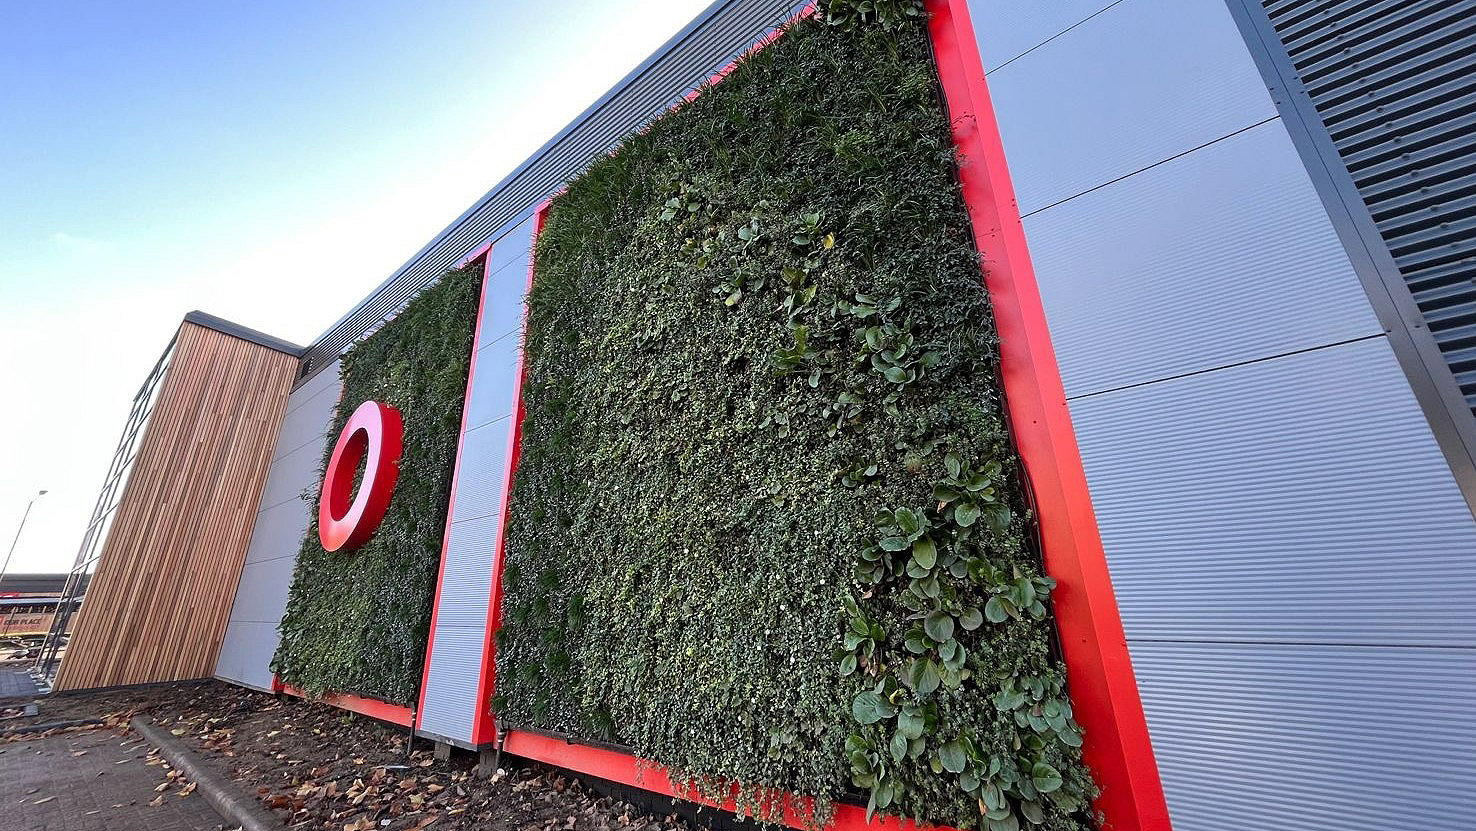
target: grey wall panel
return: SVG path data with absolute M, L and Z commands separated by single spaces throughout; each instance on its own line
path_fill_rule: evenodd
M 987 76 L 996 109 L 1011 115 L 999 121 L 1021 211 L 1026 214 L 1276 116 L 1274 105 L 1222 0 L 1125 0 Z M 973 17 L 982 42 L 994 22 L 988 0 L 979 0 Z
M 501 239 L 492 251 L 489 290 L 484 309 L 483 338 L 489 342 L 521 328 L 531 252 L 533 219 L 529 218 L 517 226 Z
M 491 563 L 502 520 L 500 513 L 453 524 L 446 551 L 440 603 L 437 610 L 437 625 L 463 626 L 486 625 L 491 587 Z
M 510 332 L 478 350 L 478 373 L 487 372 L 492 382 L 478 385 L 467 414 L 467 428 L 479 427 L 493 421 L 510 417 L 513 405 L 514 380 L 521 351 L 521 332 Z
M 273 677 L 268 665 L 278 642 L 277 626 L 283 614 L 299 547 L 309 523 L 310 502 L 300 496 L 316 489 L 321 460 L 340 391 L 337 362 L 291 394 L 263 491 L 216 670 L 216 677 L 261 689 L 269 689 Z
M 243 593 L 238 592 L 231 614 L 232 622 L 244 622 L 264 623 L 277 626 L 285 609 L 295 563 L 296 547 L 291 554 L 246 564 L 242 570 L 241 581 L 250 584 L 255 590 Z
M 334 360 L 330 365 L 304 382 L 300 386 L 293 390 L 293 394 L 289 401 L 289 408 L 299 406 L 299 402 L 306 402 L 314 399 L 317 393 L 325 389 L 340 390 L 341 384 L 338 374 L 340 367 L 340 361 Z M 297 397 L 300 392 L 302 397 Z
M 285 557 L 294 557 L 298 553 L 303 536 L 309 524 L 311 504 L 310 500 L 290 499 L 277 505 L 263 509 L 257 515 L 245 562 L 247 564 Z
M 273 676 L 268 667 L 278 641 L 277 622 L 267 623 L 232 620 L 223 639 L 220 656 L 215 673 L 215 677 L 257 689 L 270 691 Z
M 309 443 L 322 444 L 327 430 L 331 424 L 322 422 L 321 414 L 324 409 L 332 410 L 336 405 L 339 393 L 337 384 L 318 390 L 311 398 L 302 402 L 285 413 L 281 431 L 282 435 L 291 436 L 298 443 L 291 445 L 279 444 L 274 460 L 286 455 Z
M 1025 224 L 1068 395 L 1075 396 L 1380 333 L 1380 325 L 1279 118 L 1031 216 Z
M 1266 828 L 1295 831 L 1470 828 L 1476 787 L 1476 691 L 1476 525 L 1365 297 L 1298 160 L 1227 7 L 1217 0 L 1125 0 L 1065 32 L 1047 32 L 1061 22 L 1024 0 L 973 0 L 971 8 L 980 42 L 1039 46 L 987 75 L 1093 498 L 1174 826 L 1179 831 Z
M 1035 48 L 1115 4 L 1119 0 L 1056 0 L 1046 3 L 1035 0 L 975 0 L 969 3 L 971 16 L 979 33 L 979 47 L 985 70 L 989 72 Z M 988 24 L 982 26 L 981 15 Z
M 329 418 L 319 429 L 318 438 L 304 443 L 273 462 L 264 486 L 261 505 L 265 507 L 272 507 L 293 500 L 300 500 L 306 489 L 316 491 L 322 466 L 327 427 L 331 422 L 332 409 L 328 408 Z
M 469 743 L 476 714 L 485 704 L 476 698 L 492 588 L 492 566 L 501 525 L 508 450 L 512 427 L 512 404 L 532 236 L 532 219 L 514 226 L 496 241 L 489 255 L 487 276 L 460 452 L 451 523 L 446 540 L 420 727 L 442 737 Z
M 505 418 L 471 429 L 464 435 L 452 516 L 453 524 L 467 520 L 490 516 L 501 511 L 511 419 Z
M 1127 634 L 1133 643 L 1146 639 L 1476 646 L 1476 526 L 1384 337 L 1374 338 L 1071 401 L 1071 408 Z
M 521 262 L 525 270 L 523 277 L 526 283 L 527 256 L 532 244 L 532 235 L 533 219 L 529 217 L 510 229 L 497 239 L 488 259 L 489 272 L 494 273 L 500 272 L 504 267 Z
M 1392 831 L 1467 831 L 1476 812 L 1476 728 L 1476 657 L 1462 649 L 1146 643 L 1138 640 L 1131 650 L 1176 831 L 1332 831 Z
M 420 728 L 441 736 L 465 742 L 469 741 L 475 716 L 476 696 L 485 641 L 485 622 L 475 626 L 438 626 L 427 672 L 428 686 L 423 707 L 418 715 Z

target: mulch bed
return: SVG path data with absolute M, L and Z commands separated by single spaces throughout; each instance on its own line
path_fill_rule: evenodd
M 407 731 L 318 703 L 277 697 L 216 682 L 118 689 L 99 693 L 52 695 L 38 700 L 38 715 L 5 721 L 4 726 L 98 716 L 115 728 L 134 715 L 145 715 L 183 740 L 215 770 L 237 781 L 245 792 L 256 795 L 287 827 L 353 831 L 421 829 L 505 829 L 509 831 L 692 831 L 694 827 L 675 814 L 656 818 L 621 800 L 595 793 L 579 780 L 548 767 L 504 756 L 502 768 L 489 779 L 473 775 L 473 754 L 456 752 L 448 762 L 434 759 L 430 743 L 417 739 L 407 748 Z

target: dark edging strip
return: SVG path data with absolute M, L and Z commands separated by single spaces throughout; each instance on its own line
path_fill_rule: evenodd
M 0 735 L 10 735 L 43 732 L 48 730 L 87 726 L 99 726 L 105 724 L 101 719 L 91 718 L 79 719 L 66 720 L 11 727 L 0 730 Z
M 241 831 L 278 831 L 283 826 L 253 799 L 240 791 L 234 783 L 208 769 L 195 753 L 186 748 L 174 735 L 153 725 L 144 717 L 134 717 L 130 723 L 131 727 L 159 750 L 161 756 L 191 781 L 196 783 L 198 791 L 218 814 L 230 824 L 240 825 Z

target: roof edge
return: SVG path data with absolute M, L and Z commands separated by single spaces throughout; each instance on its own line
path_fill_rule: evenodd
M 191 323 L 295 357 L 301 357 L 305 348 L 264 333 L 195 309 L 185 314 L 183 322 Z

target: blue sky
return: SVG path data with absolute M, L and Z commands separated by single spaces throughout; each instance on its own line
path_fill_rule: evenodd
M 28 498 L 45 487 L 16 550 L 12 573 L 68 569 L 133 394 L 186 311 L 200 309 L 295 342 L 308 343 L 526 157 L 698 13 L 707 0 L 567 0 L 561 3 L 441 2 L 72 3 L 55 2 L 0 5 L 0 391 L 0 434 L 9 447 L 0 462 L 0 545 L 8 547 Z

